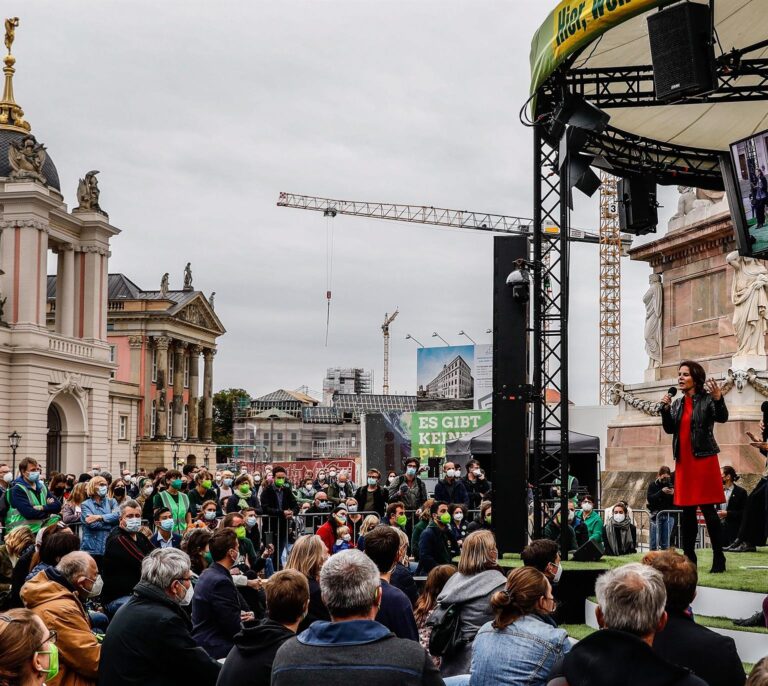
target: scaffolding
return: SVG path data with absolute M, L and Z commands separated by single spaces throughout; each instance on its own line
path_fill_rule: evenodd
M 599 324 L 600 376 L 599 394 L 601 405 L 611 405 L 610 394 L 611 388 L 619 381 L 621 370 L 621 313 L 621 264 L 622 244 L 618 216 L 617 177 L 601 170 L 599 247 L 600 261 L 600 320 Z

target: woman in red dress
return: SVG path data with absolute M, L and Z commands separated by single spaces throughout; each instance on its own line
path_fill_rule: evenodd
M 695 544 L 698 528 L 696 510 L 700 509 L 705 519 L 713 550 L 713 560 L 712 573 L 725 572 L 725 558 L 722 548 L 722 527 L 715 510 L 715 505 L 723 501 L 722 477 L 718 460 L 719 447 L 714 439 L 713 426 L 715 422 L 724 423 L 728 418 L 728 411 L 720 388 L 714 379 L 706 379 L 706 373 L 701 365 L 692 361 L 682 361 L 679 367 L 677 384 L 683 396 L 673 403 L 669 394 L 663 396 L 661 414 L 663 427 L 666 433 L 673 434 L 673 450 L 676 463 L 674 497 L 674 505 L 682 509 L 681 532 L 683 552 L 692 562 L 696 563 Z

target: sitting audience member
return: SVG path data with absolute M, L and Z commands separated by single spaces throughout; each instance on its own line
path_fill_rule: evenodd
M 100 590 L 98 570 L 95 561 L 87 553 L 76 551 L 64 556 L 57 566 L 41 572 L 23 586 L 21 595 L 26 607 L 37 615 L 49 630 L 56 633 L 59 671 L 56 681 L 48 681 L 55 684 L 86 686 L 95 685 L 98 673 L 101 647 L 92 631 L 88 615 L 83 603 L 89 596 L 97 594 Z
M 722 504 L 717 506 L 717 513 L 723 528 L 723 544 L 728 547 L 736 540 L 746 509 L 748 497 L 747 491 L 736 483 L 740 477 L 731 465 L 726 465 L 721 469 L 725 499 Z
M 188 605 L 192 596 L 191 573 L 188 556 L 180 550 L 170 548 L 155 550 L 142 561 L 141 580 L 134 590 L 134 594 L 109 625 L 102 647 L 98 686 L 215 686 L 221 665 L 209 657 L 203 649 L 198 647 L 191 635 L 191 624 L 183 606 Z
M 635 553 L 637 549 L 636 534 L 636 528 L 627 514 L 627 507 L 620 502 L 614 506 L 612 515 L 608 519 L 604 532 L 604 538 L 605 554 L 611 556 L 620 556 Z
M 435 499 L 430 508 L 430 514 L 432 520 L 422 533 L 419 539 L 419 563 L 416 573 L 419 577 L 427 575 L 437 565 L 450 563 L 454 555 L 459 553 L 458 546 L 450 530 L 450 516 L 447 503 Z
M 737 652 L 734 639 L 719 634 L 695 622 L 689 609 L 695 597 L 698 578 L 696 565 L 672 549 L 661 554 L 653 556 L 648 564 L 662 574 L 667 596 L 666 602 L 667 622 L 663 630 L 656 634 L 653 643 L 654 651 L 663 658 L 690 669 L 710 686 L 742 686 L 746 678 L 741 660 Z
M 180 534 L 174 532 L 174 521 L 170 509 L 166 507 L 158 507 L 154 512 L 155 532 L 149 540 L 154 548 L 180 548 L 182 538 Z
M 552 668 L 571 648 L 567 633 L 542 620 L 542 617 L 553 613 L 556 605 L 550 584 L 542 573 L 530 566 L 511 570 L 504 589 L 491 597 L 491 606 L 495 614 L 495 619 L 481 627 L 474 641 L 471 667 L 472 681 L 479 684 L 492 684 L 500 686 L 545 686 Z
M 152 552 L 153 547 L 148 538 L 141 532 L 141 508 L 135 500 L 126 500 L 120 506 L 120 515 L 119 526 L 112 532 L 107 540 L 103 562 L 103 571 L 104 587 L 101 599 L 108 616 L 112 617 L 129 599 L 135 586 L 141 578 L 141 564 L 145 556 Z
M 329 556 L 322 539 L 316 535 L 307 535 L 299 537 L 292 549 L 286 564 L 286 569 L 293 569 L 303 574 L 307 579 L 309 587 L 309 604 L 308 611 L 299 628 L 301 632 L 317 620 L 330 621 L 330 615 L 322 600 L 319 580 L 321 568 Z
M 244 522 L 246 533 L 246 537 L 252 544 L 255 551 L 261 550 L 262 546 L 261 532 L 258 523 L 258 518 L 261 513 L 260 505 L 259 508 L 247 507 L 242 509 L 241 513 L 244 518 Z
M 440 668 L 441 676 L 469 674 L 472 647 L 475 636 L 482 625 L 492 620 L 494 616 L 489 602 L 494 593 L 502 589 L 507 579 L 497 565 L 498 552 L 493 534 L 487 531 L 477 531 L 467 536 L 463 545 L 457 573 L 450 578 L 437 598 L 439 607 L 427 622 L 433 625 L 439 621 L 450 606 L 455 605 L 459 610 L 458 628 L 459 640 L 459 647 L 451 653 L 443 656 Z
M 419 641 L 424 648 L 428 650 L 432 627 L 427 624 L 427 619 L 437 605 L 437 597 L 443 589 L 448 579 L 458 570 L 452 565 L 441 565 L 431 570 L 424 585 L 422 592 L 416 602 L 414 609 L 414 616 L 419 634 Z M 432 658 L 435 664 L 439 669 L 441 658 L 436 656 Z
M 80 539 L 69 528 L 59 523 L 47 527 L 41 532 L 39 549 L 33 554 L 31 562 L 32 568 L 24 581 L 28 581 L 39 573 L 54 566 L 66 555 L 80 549 Z
M 409 543 L 407 534 L 399 528 L 395 529 L 400 541 L 400 547 L 397 558 L 397 561 L 391 574 L 390 584 L 399 589 L 407 596 L 413 607 L 418 597 L 418 591 L 410 565 L 408 554 Z
M 757 662 L 753 667 L 747 680 L 746 686 L 768 686 L 768 657 L 764 657 Z
M 491 501 L 483 501 L 480 506 L 480 512 L 478 517 L 468 524 L 467 529 L 467 533 L 482 529 L 491 530 L 492 526 L 492 505 Z
M 333 547 L 336 540 L 340 538 L 338 531 L 341 526 L 346 528 L 348 511 L 346 504 L 335 506 L 331 514 L 329 514 L 326 522 L 318 528 L 317 533 L 325 544 L 329 554 L 333 554 Z
M 54 679 L 59 672 L 57 648 L 55 642 L 56 638 L 35 614 L 25 609 L 12 609 L 0 615 L 0 683 L 21 686 L 44 686 L 44 682 Z
M 443 683 L 430 657 L 417 642 L 395 637 L 388 629 L 375 621 L 381 596 L 379 571 L 370 558 L 358 550 L 347 550 L 331 557 L 322 568 L 320 579 L 323 600 L 332 617 L 332 622 L 315 622 L 309 629 L 284 643 L 278 651 L 273 664 L 271 686 L 305 686 L 309 681 L 306 666 L 311 664 L 313 675 L 321 675 L 324 683 L 343 683 L 364 678 L 366 686 L 439 686 Z
M 397 560 L 400 550 L 400 539 L 397 533 L 392 527 L 379 526 L 367 535 L 365 554 L 373 560 L 380 572 L 381 584 L 381 594 L 379 610 L 375 620 L 388 628 L 398 637 L 418 641 L 418 631 L 412 611 L 412 607 L 409 599 L 403 592 L 389 583 L 392 571 L 397 564 Z
M 555 506 L 553 515 L 546 524 L 542 533 L 543 537 L 559 543 L 561 535 L 561 516 L 560 505 Z M 569 521 L 567 528 L 568 549 L 573 550 L 577 549 L 578 545 L 575 532 Z
M 204 501 L 199 508 L 195 523 L 196 527 L 203 526 L 210 531 L 215 531 L 218 525 L 217 517 L 218 511 L 218 502 L 214 499 Z
M 388 525 L 392 527 L 398 527 L 402 529 L 405 529 L 408 523 L 408 518 L 406 514 L 405 505 L 399 501 L 390 502 L 386 509 L 383 521 Z
M 243 621 L 253 620 L 253 615 L 234 584 L 231 571 L 239 556 L 238 541 L 235 531 L 230 528 L 221 528 L 214 533 L 209 543 L 209 548 L 213 562 L 200 576 L 196 585 L 192 603 L 193 639 L 214 659 L 224 658 L 232 648 L 234 636 L 241 631 Z
M 366 534 L 368 533 L 380 523 L 380 518 L 376 515 L 367 515 L 364 519 L 359 531 L 356 543 L 357 546 L 361 551 L 364 550 L 364 539 Z
M 270 686 L 273 661 L 278 649 L 290 638 L 295 636 L 300 622 L 307 612 L 309 601 L 309 589 L 306 577 L 298 571 L 288 569 L 276 573 L 271 577 L 266 589 L 266 619 L 254 626 L 245 628 L 234 637 L 234 646 L 227 656 L 216 686 Z
M 559 582 L 562 574 L 561 556 L 557 542 L 547 539 L 535 539 L 527 546 L 522 551 L 521 556 L 524 566 L 532 567 L 543 573 L 553 587 Z
M 19 608 L 23 607 L 20 595 L 20 590 L 26 579 L 32 567 L 32 561 L 36 552 L 35 535 L 28 526 L 22 525 L 6 533 L 5 538 L 6 549 L 13 567 L 11 575 L 11 593 L 10 604 L 11 608 Z
M 341 526 L 336 529 L 337 537 L 332 549 L 332 553 L 334 554 L 342 550 L 346 550 L 351 548 L 350 542 L 352 537 L 348 526 Z
M 587 683 L 591 686 L 646 686 L 650 684 L 663 684 L 667 686 L 706 686 L 705 682 L 685 668 L 669 662 L 656 653 L 652 647 L 655 635 L 664 629 L 667 619 L 665 610 L 666 594 L 662 575 L 650 567 L 634 563 L 603 573 L 596 582 L 597 607 L 596 618 L 601 630 L 581 639 L 552 670 L 549 683 L 553 686 L 573 686 Z
M 190 565 L 194 574 L 198 576 L 207 568 L 212 561 L 209 550 L 209 545 L 213 532 L 206 528 L 190 529 L 185 535 L 181 544 L 181 550 L 187 553 L 190 559 Z
M 432 520 L 431 511 L 431 506 L 435 499 L 427 499 L 420 509 L 416 511 L 416 519 L 411 536 L 410 546 L 411 554 L 417 563 L 419 560 L 419 548 L 420 538 L 423 532 Z
M 458 504 L 451 504 L 449 507 L 449 513 L 451 516 L 451 531 L 459 546 L 461 546 L 468 532 L 468 524 L 466 520 L 467 513 L 467 509 L 464 505 Z
M 581 509 L 577 511 L 577 515 L 584 523 L 587 528 L 588 538 L 602 551 L 604 550 L 603 541 L 604 525 L 599 513 L 594 510 L 594 501 L 591 496 L 587 495 L 581 498 Z

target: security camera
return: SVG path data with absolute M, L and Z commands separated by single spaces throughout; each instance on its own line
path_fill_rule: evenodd
M 509 274 L 506 281 L 506 285 L 512 288 L 512 294 L 514 299 L 521 303 L 527 302 L 529 298 L 530 282 L 530 272 L 521 265 Z

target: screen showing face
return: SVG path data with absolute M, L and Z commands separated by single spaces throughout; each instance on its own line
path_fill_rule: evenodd
M 768 131 L 765 131 L 731 145 L 731 160 L 736 190 L 739 196 L 750 252 L 754 255 L 768 252 L 768 224 L 766 220 L 766 207 L 768 200 Z

